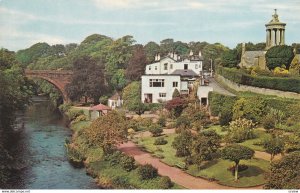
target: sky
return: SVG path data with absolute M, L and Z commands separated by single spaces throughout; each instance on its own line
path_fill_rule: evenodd
M 15 51 L 27 48 L 36 43 L 41 42 L 46 42 L 51 45 L 58 44 L 79 43 L 83 41 L 87 36 L 95 33 L 105 35 L 116 39 L 126 35 L 132 35 L 137 43 L 145 44 L 150 41 L 154 41 L 158 43 L 162 40 L 168 38 L 172 38 L 176 41 L 190 42 L 191 41 L 206 41 L 210 43 L 219 42 L 231 48 L 242 42 L 252 42 L 254 43 L 265 42 L 265 24 L 271 20 L 274 9 L 277 9 L 280 21 L 286 23 L 286 44 L 300 43 L 300 0 L 0 0 L 0 48 L 4 48 Z

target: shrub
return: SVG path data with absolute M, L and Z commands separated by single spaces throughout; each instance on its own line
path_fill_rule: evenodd
M 186 101 L 178 97 L 176 98 L 175 98 L 171 100 L 167 101 L 165 108 L 169 111 L 172 112 L 175 117 L 179 117 L 185 107 L 187 106 Z
M 183 115 L 179 117 L 176 119 L 176 127 L 179 128 L 189 128 L 191 123 L 189 119 L 186 115 Z
M 163 131 L 163 129 L 157 124 L 152 124 L 149 129 L 150 133 L 151 132 L 153 137 L 156 137 L 161 135 Z
M 135 162 L 134 158 L 125 154 L 124 153 L 121 157 L 119 162 L 123 169 L 124 169 L 129 172 L 130 171 L 134 169 L 135 169 Z
M 162 189 L 168 189 L 172 187 L 173 185 L 173 184 L 171 180 L 168 176 L 163 176 L 159 181 L 159 187 Z
M 113 178 L 112 181 L 113 187 L 117 189 L 134 189 L 134 186 L 130 185 L 128 178 L 123 177 L 119 176 L 117 176 Z
M 155 140 L 154 145 L 164 145 L 168 143 L 168 141 L 163 138 L 165 137 L 160 137 L 156 139 Z
M 161 127 L 165 127 L 166 125 L 166 117 L 162 115 L 159 117 L 157 124 L 158 123 Z
M 219 123 L 221 126 L 225 126 L 229 125 L 229 124 L 232 120 L 232 112 L 229 110 L 223 110 L 220 114 L 219 119 Z
M 122 156 L 122 153 L 119 151 L 115 151 L 111 154 L 107 154 L 109 155 L 105 156 L 105 160 L 108 161 L 109 161 L 110 166 L 112 166 L 116 165 L 120 163 L 120 160 Z
M 105 105 L 109 104 L 108 103 L 108 96 L 104 95 L 99 98 L 99 102 Z
M 86 121 L 87 119 L 85 115 L 84 114 L 82 115 L 77 116 L 73 122 L 74 123 L 76 123 L 82 121 Z
M 65 103 L 67 104 L 63 104 L 59 106 L 59 110 L 64 113 L 66 112 L 71 108 L 71 104 L 69 103 Z
M 78 116 L 83 115 L 84 115 L 84 114 L 83 110 L 71 109 L 67 112 L 67 114 L 68 118 L 72 121 L 76 119 Z
M 152 179 L 158 176 L 158 170 L 155 168 L 150 164 L 146 164 L 146 165 L 139 166 L 138 169 L 138 173 L 141 179 L 143 180 Z
M 220 94 L 215 92 L 209 92 L 209 97 L 210 105 L 211 115 L 214 116 L 218 116 L 221 112 L 226 111 L 231 111 L 235 102 L 237 99 L 237 97 L 233 96 L 229 96 Z
M 268 115 L 266 116 L 265 116 L 262 122 L 263 127 L 267 130 L 273 129 L 275 128 L 275 124 L 276 122 L 275 118 L 269 115 Z
M 173 146 L 176 150 L 176 156 L 180 157 L 189 156 L 191 155 L 191 151 L 193 135 L 192 134 L 189 130 L 184 130 L 177 136 L 176 136 L 172 144 L 172 148 Z
M 244 141 L 248 139 L 251 139 L 255 137 L 253 131 L 255 125 L 251 120 L 243 119 L 237 119 L 237 120 L 230 122 L 229 129 L 229 131 L 226 137 L 228 142 L 235 143 L 239 143 Z

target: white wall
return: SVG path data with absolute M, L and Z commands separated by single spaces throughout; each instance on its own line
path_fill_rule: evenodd
M 200 101 L 202 97 L 203 98 L 207 98 L 208 100 L 208 93 L 211 91 L 213 91 L 213 88 L 210 86 L 199 86 L 197 91 L 197 95 Z
M 118 108 L 116 107 L 121 107 L 123 103 L 123 100 L 119 100 L 121 99 L 116 100 L 108 99 L 108 106 L 112 108 L 113 109 Z
M 181 83 L 180 76 L 178 75 L 143 75 L 142 78 L 141 99 L 143 103 L 145 98 L 144 94 L 152 94 L 152 103 L 156 103 L 160 102 L 157 100 L 161 99 L 166 101 L 172 99 L 172 95 L 175 89 L 176 88 L 180 91 L 181 89 Z M 164 79 L 164 87 L 150 87 L 150 79 Z M 159 93 L 166 93 L 166 97 L 159 97 Z M 173 87 L 173 82 L 178 82 L 178 86 L 176 87 Z

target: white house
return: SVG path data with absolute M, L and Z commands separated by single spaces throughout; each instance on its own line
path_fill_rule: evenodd
M 203 59 L 200 51 L 199 56 L 190 55 L 188 59 L 181 60 L 180 56 L 175 54 L 171 54 L 161 59 L 158 54 L 155 58 L 156 62 L 146 66 L 145 75 L 142 76 L 141 99 L 143 103 L 159 103 L 159 102 L 171 100 L 174 90 L 177 89 L 183 95 L 188 95 L 192 87 L 193 83 L 200 75 L 202 71 L 202 63 Z
M 108 106 L 113 109 L 120 107 L 123 105 L 123 100 L 122 100 L 120 95 L 117 91 L 113 96 L 108 99 Z
M 213 89 L 211 86 L 204 85 L 200 85 L 198 88 L 197 93 L 198 98 L 199 98 L 201 106 L 202 105 L 208 105 L 208 93 L 214 90 Z

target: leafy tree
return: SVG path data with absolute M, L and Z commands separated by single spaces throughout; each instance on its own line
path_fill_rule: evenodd
M 239 180 L 238 179 L 238 168 L 240 160 L 246 160 L 251 159 L 254 155 L 254 151 L 251 149 L 247 147 L 236 144 L 234 144 L 232 145 L 227 146 L 221 151 L 221 155 L 222 159 L 233 161 L 235 164 L 235 181 Z
M 95 104 L 99 102 L 98 101 L 101 95 L 105 94 L 107 89 L 103 75 L 103 69 L 102 64 L 97 64 L 97 61 L 94 60 L 89 57 L 84 57 L 75 61 L 73 65 L 74 66 L 72 79 L 70 84 L 66 85 L 66 90 L 71 100 L 78 100 L 82 97 L 85 97 L 86 101 L 88 97 L 89 97 L 93 99 Z
M 243 119 L 238 119 L 229 123 L 229 131 L 226 137 L 228 142 L 233 143 L 239 143 L 245 141 L 245 140 L 254 138 L 253 130 L 255 125 L 251 120 Z
M 177 136 L 175 138 L 172 144 L 172 148 L 173 146 L 176 150 L 176 156 L 180 157 L 189 156 L 191 155 L 191 151 L 193 135 L 192 135 L 191 131 L 187 130 L 182 130 L 180 134 Z
M 111 153 L 114 148 L 119 144 L 125 142 L 127 139 L 127 131 L 126 120 L 125 116 L 115 111 L 110 111 L 106 116 L 102 116 L 95 120 L 84 132 L 86 134 L 89 144 L 97 146 L 99 146 L 104 149 L 103 150 L 105 154 L 107 154 Z
M 123 89 L 126 85 L 127 81 L 126 82 L 125 71 L 122 69 L 118 69 L 112 77 L 111 82 L 111 84 L 114 89 L 119 91 Z
M 176 98 L 175 98 L 169 101 L 167 101 L 166 106 L 165 106 L 167 110 L 170 110 L 168 111 L 173 112 L 173 114 L 175 117 L 179 117 L 183 110 L 186 106 L 186 102 L 182 99 L 178 97 Z
M 293 59 L 294 57 L 293 48 L 290 46 L 282 45 L 280 46 L 275 46 L 269 49 L 266 54 L 266 62 L 267 66 L 270 70 L 274 70 L 276 67 L 280 67 L 284 65 L 288 70 Z
M 150 41 L 152 42 L 148 42 L 144 47 L 144 48 L 146 55 L 147 63 L 153 63 L 155 59 L 156 53 L 157 55 L 160 51 L 160 47 L 157 43 Z
M 177 41 L 173 43 L 174 48 L 173 52 L 174 52 L 182 56 L 186 55 L 188 54 L 190 50 L 188 44 L 186 43 L 184 43 L 180 41 Z M 170 51 L 172 51 L 171 49 Z
M 266 102 L 263 98 L 259 97 L 254 97 L 252 98 L 247 98 L 249 99 L 244 98 L 240 98 L 240 99 L 236 101 L 233 107 L 233 120 L 240 118 L 243 118 L 250 119 L 253 121 L 257 122 L 261 121 L 262 118 L 265 113 L 266 109 Z
M 147 64 L 147 60 L 146 55 L 144 49 L 142 45 L 136 45 L 133 50 L 133 54 L 128 63 L 128 66 L 126 70 L 126 78 L 132 81 L 137 81 L 141 79 L 141 77 L 144 73 L 146 64 Z
M 267 189 L 300 189 L 300 182 L 299 184 L 300 176 L 300 153 L 299 151 L 288 154 L 281 159 L 282 160 L 275 161 L 271 163 L 270 174 L 267 175 L 267 181 L 265 185 L 266 190 Z
M 212 59 L 214 65 L 216 59 L 220 57 L 222 54 L 224 52 L 228 50 L 228 48 L 223 45 L 219 43 L 214 43 L 216 44 L 209 44 L 204 47 L 202 52 L 204 59 L 203 68 L 208 70 L 209 69 L 211 65 L 210 63 L 210 59 Z
M 165 39 L 160 42 L 160 51 L 162 55 L 166 55 L 170 52 L 174 52 L 175 51 L 174 40 L 169 38 L 170 39 Z
M 193 141 L 192 151 L 192 155 L 194 159 L 194 161 L 200 168 L 201 163 L 204 161 L 212 160 L 217 151 L 220 146 L 220 141 L 221 139 L 219 135 L 214 131 L 203 131 L 205 132 L 201 132 L 197 135 Z
M 127 85 L 123 90 L 122 99 L 123 97 L 124 103 L 124 107 L 128 109 L 135 109 L 135 107 L 141 105 L 138 103 L 141 103 L 141 87 L 140 82 L 134 81 Z
M 283 139 L 279 138 L 281 137 L 275 136 L 277 137 L 273 137 L 266 139 L 263 143 L 263 145 L 267 153 L 269 153 L 271 156 L 270 161 L 272 162 L 274 158 L 274 156 L 278 154 L 283 153 L 284 149 L 284 143 Z
M 176 87 L 173 92 L 172 96 L 173 100 L 175 98 L 177 98 L 181 96 L 180 93 Z
M 144 180 L 152 179 L 158 176 L 158 170 L 155 168 L 150 164 L 144 164 L 146 165 L 139 166 L 138 170 L 138 174 L 139 174 L 141 179 Z
M 232 67 L 237 67 L 238 62 L 237 53 L 236 49 L 232 49 L 234 50 L 228 50 L 223 53 L 221 59 L 221 64 L 225 67 L 234 68 Z

